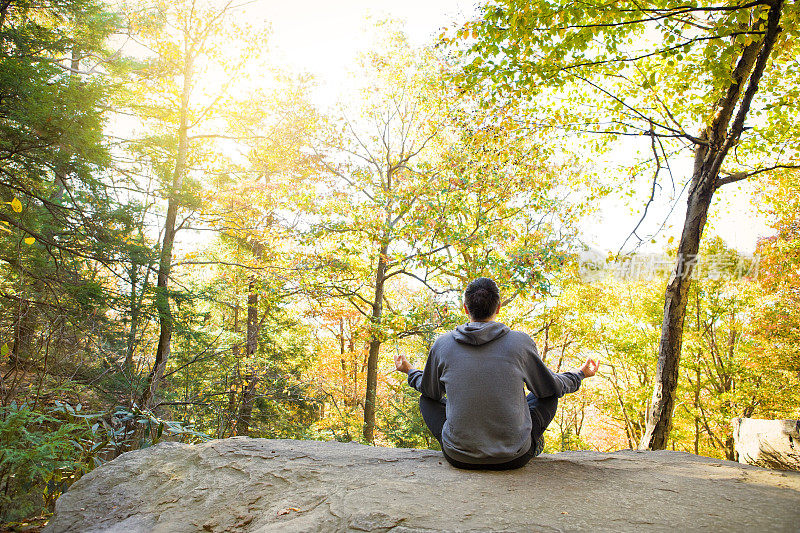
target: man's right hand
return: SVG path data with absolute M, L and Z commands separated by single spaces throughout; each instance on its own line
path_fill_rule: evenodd
M 397 370 L 404 373 L 408 374 L 413 367 L 412 367 L 410 363 L 404 355 L 400 354 L 394 355 L 394 360 Z
M 593 358 L 588 358 L 580 369 L 583 373 L 586 378 L 591 377 L 595 375 L 599 367 L 599 363 L 592 359 Z

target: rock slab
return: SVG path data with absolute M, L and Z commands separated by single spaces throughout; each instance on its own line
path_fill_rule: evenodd
M 49 533 L 62 532 L 354 532 L 373 531 L 394 533 L 516 531 L 798 531 L 800 527 L 800 473 L 775 471 L 671 451 L 566 452 L 540 456 L 520 470 L 502 472 L 457 470 L 446 463 L 438 451 L 381 448 L 349 443 L 234 438 L 195 445 L 168 443 L 124 454 L 81 478 L 57 501 L 55 514 L 45 530 Z
M 739 462 L 769 468 L 800 471 L 800 420 L 773 420 L 742 418 L 734 418 L 732 422 L 735 447 Z

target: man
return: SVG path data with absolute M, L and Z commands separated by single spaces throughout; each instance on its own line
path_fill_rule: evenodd
M 394 356 L 397 370 L 408 374 L 408 384 L 420 392 L 420 410 L 427 426 L 440 443 L 445 457 L 454 467 L 469 469 L 506 470 L 520 467 L 542 452 L 544 446 L 543 433 L 555 415 L 559 397 L 578 390 L 582 379 L 593 376 L 599 365 L 590 357 L 578 371 L 555 373 L 546 367 L 539 356 L 535 343 L 526 333 L 512 330 L 495 319 L 500 307 L 499 291 L 494 281 L 488 278 L 477 278 L 465 289 L 464 308 L 471 321 L 439 337 L 432 345 L 424 371 L 413 368 L 403 354 Z M 525 397 L 523 382 L 531 392 Z

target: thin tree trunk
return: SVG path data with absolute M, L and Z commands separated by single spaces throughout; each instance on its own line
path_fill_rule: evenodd
M 155 362 L 147 380 L 147 384 L 142 396 L 141 403 L 144 408 L 151 408 L 170 355 L 171 341 L 174 326 L 169 298 L 168 283 L 172 266 L 172 255 L 175 238 L 177 214 L 179 203 L 178 196 L 182 185 L 188 151 L 188 119 L 189 97 L 192 84 L 193 65 L 191 56 L 187 55 L 184 61 L 183 84 L 181 99 L 180 119 L 178 131 L 178 148 L 172 186 L 169 196 L 162 247 L 160 256 L 156 295 L 156 307 L 158 311 L 160 327 L 159 338 Z
M 145 275 L 137 299 L 135 291 L 136 287 L 137 270 L 131 273 L 131 281 L 132 285 L 130 298 L 131 312 L 131 321 L 126 349 L 126 355 L 124 367 L 131 376 L 134 369 L 133 360 L 136 344 L 136 338 L 140 316 L 146 290 L 149 282 L 150 274 L 153 264 L 151 259 L 147 264 L 145 270 Z M 136 265 L 132 265 L 132 270 L 136 269 Z
M 381 340 L 380 328 L 383 308 L 384 289 L 387 264 L 388 243 L 381 246 L 375 278 L 375 289 L 371 319 L 371 333 L 367 364 L 367 377 L 364 410 L 364 419 L 363 434 L 366 441 L 370 443 L 374 441 L 374 431 L 376 414 L 377 378 L 378 363 Z
M 629 446 L 632 450 L 634 446 L 636 438 L 634 427 L 628 416 L 625 404 L 618 385 L 616 371 L 612 365 L 612 374 L 614 379 L 610 382 L 613 388 L 620 406 L 622 414 Z
M 36 305 L 32 303 L 32 299 L 20 299 L 18 306 L 18 315 L 14 331 L 14 341 L 11 353 L 11 360 L 15 366 L 20 365 L 24 366 L 30 362 L 33 354 L 33 346 L 38 320 L 38 315 Z
M 235 427 L 237 412 L 237 390 L 240 376 L 237 370 L 236 372 L 231 374 L 230 381 L 228 384 L 228 404 L 224 414 L 224 419 L 221 434 L 221 438 L 228 436 L 233 436 Z M 237 362 L 237 367 L 241 352 L 239 344 L 235 344 L 230 347 L 234 357 Z
M 696 371 L 695 369 L 696 377 L 696 381 L 694 395 L 694 430 L 695 428 L 694 437 L 694 451 L 695 455 L 699 455 L 700 427 L 700 418 L 698 414 L 700 406 L 701 371 L 698 360 Z
M 339 334 L 340 354 L 340 358 L 342 374 L 342 378 L 343 382 L 346 381 L 347 375 L 346 377 L 347 368 L 345 356 L 346 352 L 345 344 L 344 327 L 344 319 L 340 316 L 339 323 Z
M 139 310 L 137 303 L 137 298 L 136 289 L 138 277 L 138 267 L 133 263 L 129 272 L 130 276 L 131 287 L 129 300 L 131 309 L 130 322 L 126 350 L 126 354 L 123 367 L 128 374 L 131 374 L 133 367 L 133 357 L 135 341 Z
M 351 330 L 348 347 L 351 355 L 349 366 L 349 375 L 348 388 L 347 390 L 348 396 L 345 401 L 345 406 L 348 408 L 352 408 L 358 405 L 360 396 L 359 391 L 359 361 L 356 357 L 356 349 L 354 335 Z
M 344 324 L 344 318 L 340 317 L 339 322 L 340 359 L 341 367 L 341 375 L 342 391 L 344 395 L 344 402 L 346 408 L 351 408 L 358 404 L 355 392 L 355 380 L 351 379 L 352 372 L 348 372 L 348 362 L 345 356 L 347 352 Z M 351 369 L 355 364 L 350 364 Z M 351 354 L 352 357 L 352 349 Z
M 734 381 L 732 375 L 726 369 L 723 376 L 724 398 L 724 404 L 725 408 L 723 414 L 724 420 L 730 420 L 735 407 L 733 402 L 731 393 L 734 389 Z M 737 333 L 733 317 L 728 340 L 728 357 L 732 366 L 737 339 Z M 725 445 L 726 460 L 736 461 L 735 444 L 732 433 L 727 433 Z
M 250 430 L 250 425 L 252 420 L 253 402 L 257 385 L 259 381 L 259 377 L 251 367 L 246 377 L 246 383 L 242 393 L 242 400 L 240 404 L 240 412 L 237 418 L 236 431 L 236 436 L 249 436 Z
M 225 418 L 222 433 L 223 437 L 228 436 L 233 436 L 235 433 L 235 428 L 238 409 L 237 406 L 237 393 L 241 379 L 240 365 L 241 357 L 241 346 L 238 342 L 231 345 L 231 349 L 235 362 L 235 366 L 234 370 L 231 374 L 230 382 L 228 388 L 228 405 L 225 412 Z M 240 308 L 237 302 L 233 309 L 233 331 L 236 333 L 240 332 L 240 325 L 239 314 Z
M 778 25 L 780 19 L 783 0 L 776 0 L 770 7 L 763 40 L 752 44 L 745 48 L 732 75 L 732 81 L 725 96 L 714 106 L 717 111 L 711 124 L 700 136 L 702 143 L 696 148 L 693 175 L 689 192 L 687 213 L 678 249 L 675 269 L 666 290 L 664 311 L 656 377 L 645 433 L 639 445 L 639 449 L 666 449 L 671 428 L 679 370 L 685 312 L 693 268 L 713 194 L 722 183 L 719 179 L 721 166 L 730 149 L 739 139 L 752 99 L 755 94 L 780 29 Z M 731 121 L 745 83 L 749 80 L 735 119 Z M 756 30 L 764 30 L 763 22 L 757 22 Z
M 255 366 L 254 358 L 257 351 L 259 330 L 258 313 L 258 296 L 256 289 L 255 278 L 251 276 L 249 283 L 247 326 L 247 336 L 246 349 L 248 365 L 245 388 L 242 393 L 242 399 L 240 403 L 240 411 L 237 419 L 236 430 L 236 435 L 249 435 L 255 391 L 260 378 Z

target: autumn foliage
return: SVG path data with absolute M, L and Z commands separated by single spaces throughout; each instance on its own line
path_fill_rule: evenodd
M 314 79 L 277 63 L 268 45 L 270 29 L 244 5 L 209 0 L 110 4 L 93 0 L 59 2 L 0 2 L 0 485 L 0 523 L 51 511 L 56 498 L 83 474 L 127 451 L 169 440 L 188 442 L 237 436 L 354 441 L 383 446 L 438 448 L 419 415 L 418 396 L 395 369 L 391 356 L 400 353 L 421 369 L 436 338 L 464 321 L 462 290 L 478 275 L 496 279 L 504 301 L 499 320 L 534 337 L 544 362 L 556 371 L 575 368 L 589 356 L 602 363 L 598 374 L 562 401 L 546 437 L 546 451 L 635 449 L 646 436 L 658 387 L 663 320 L 680 318 L 680 346 L 666 448 L 734 460 L 731 417 L 797 418 L 800 363 L 800 198 L 796 3 L 602 3 L 487 1 L 472 19 L 425 47 L 414 47 L 396 22 L 380 22 L 337 104 L 319 104 Z M 720 187 L 744 180 L 758 188 L 760 214 L 770 225 L 754 249 L 717 237 L 713 226 L 733 223 L 713 207 L 731 199 Z M 665 313 L 665 300 L 689 241 L 697 246 L 690 280 L 679 286 L 683 316 Z M 682 213 L 688 197 L 700 206 L 687 237 L 676 231 L 672 212 Z M 598 251 L 588 241 L 598 234 L 619 246 Z M 764 75 L 747 94 L 745 80 L 758 66 Z M 709 151 L 719 154 L 719 165 L 703 170 Z

